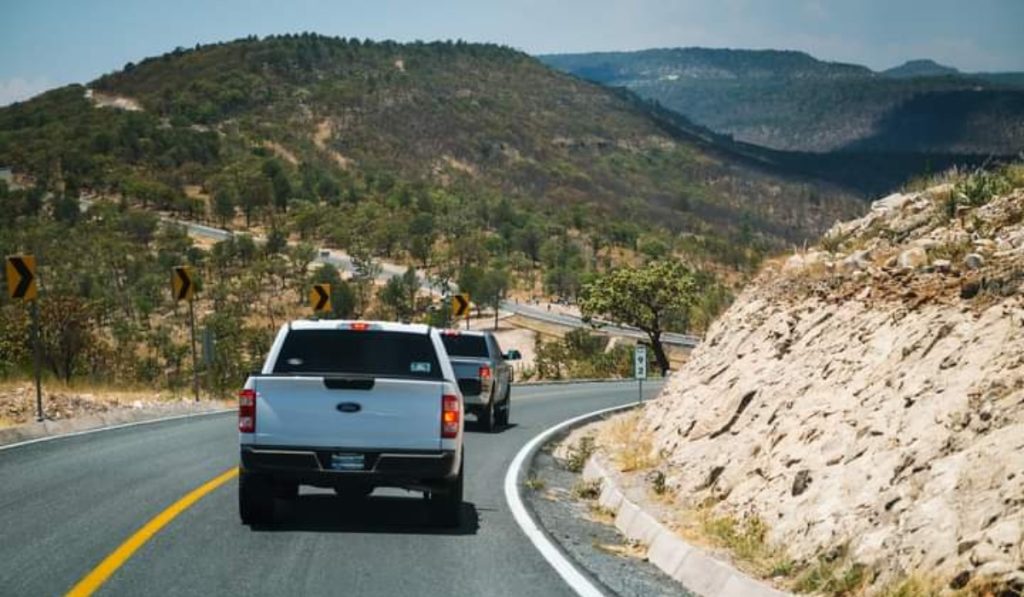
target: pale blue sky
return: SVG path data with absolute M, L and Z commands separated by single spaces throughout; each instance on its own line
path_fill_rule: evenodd
M 245 36 L 307 31 L 350 37 L 407 40 L 459 39 L 504 43 L 531 53 L 575 52 L 685 46 L 798 49 L 824 59 L 859 63 L 881 70 L 909 59 L 927 57 L 968 71 L 1024 70 L 1024 0 L 523 0 L 500 2 L 481 0 L 295 0 L 287 3 L 262 0 L 110 0 L 102 2 L 77 0 L 0 0 L 0 106 L 68 82 L 87 82 L 126 63 L 198 42 L 223 41 Z

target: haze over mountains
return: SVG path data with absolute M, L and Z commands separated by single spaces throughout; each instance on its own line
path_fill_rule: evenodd
M 625 87 L 719 133 L 730 135 L 737 140 L 781 150 L 820 152 L 902 152 L 965 155 L 1013 155 L 1024 148 L 1024 78 L 1018 73 L 966 74 L 927 60 L 915 60 L 878 74 L 864 66 L 820 61 L 805 53 L 792 51 L 679 48 L 624 52 L 548 55 L 539 57 L 548 65 L 606 85 Z

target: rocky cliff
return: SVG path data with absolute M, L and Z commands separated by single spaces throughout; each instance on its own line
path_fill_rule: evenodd
M 867 570 L 869 593 L 909 576 L 938 579 L 939 586 L 956 588 L 991 581 L 1024 587 L 1024 221 L 1024 179 L 1019 168 L 994 175 L 979 174 L 915 193 L 894 195 L 874 203 L 868 216 L 833 227 L 818 248 L 769 265 L 711 330 L 689 363 L 669 380 L 660 399 L 646 407 L 643 425 L 663 458 L 667 486 L 684 504 L 713 503 L 716 513 L 758 517 L 770 527 L 769 538 L 800 562 L 838 551 Z

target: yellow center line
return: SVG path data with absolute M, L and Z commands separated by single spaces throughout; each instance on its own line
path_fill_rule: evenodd
M 142 546 L 158 532 L 180 514 L 211 492 L 238 475 L 238 467 L 233 467 L 187 494 L 148 522 L 124 542 L 69 591 L 67 595 L 77 597 L 91 595 Z

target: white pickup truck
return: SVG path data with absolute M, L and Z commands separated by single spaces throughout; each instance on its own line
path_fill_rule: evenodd
M 424 325 L 328 320 L 291 322 L 281 328 L 260 373 L 250 376 L 239 396 L 240 461 L 239 512 L 244 524 L 271 522 L 274 515 L 274 499 L 295 499 L 300 485 L 332 488 L 343 498 L 360 499 L 379 487 L 397 487 L 420 491 L 430 499 L 442 524 L 458 525 L 463 495 L 463 401 L 448 357 L 437 330 Z

